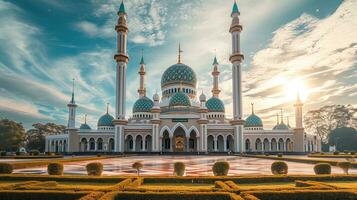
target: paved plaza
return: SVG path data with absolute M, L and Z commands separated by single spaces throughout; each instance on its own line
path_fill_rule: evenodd
M 274 161 L 269 159 L 250 158 L 234 156 L 130 156 L 128 157 L 116 158 L 100 160 L 97 161 L 104 164 L 104 175 L 132 175 L 136 173 L 131 166 L 135 161 L 143 161 L 144 166 L 141 172 L 142 175 L 173 175 L 173 163 L 179 161 L 186 163 L 186 176 L 205 175 L 213 175 L 211 168 L 215 161 L 228 161 L 230 165 L 229 175 L 260 174 L 271 174 L 270 167 Z M 289 174 L 314 174 L 313 167 L 315 165 L 310 164 L 291 162 L 287 162 L 289 169 Z M 65 163 L 64 172 L 66 174 L 86 174 L 85 168 L 86 164 L 93 161 L 83 161 L 81 162 Z M 15 170 L 15 173 L 23 173 L 46 174 L 46 167 L 38 167 L 32 168 Z M 342 173 L 342 170 L 336 167 L 332 167 L 332 173 Z M 357 174 L 357 169 L 352 169 L 351 173 Z

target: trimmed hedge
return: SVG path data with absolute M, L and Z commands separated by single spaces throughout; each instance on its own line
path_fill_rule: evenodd
M 340 162 L 336 165 L 339 167 L 343 170 L 346 175 L 348 175 L 348 172 L 352 165 L 351 162 L 346 162 L 348 161 L 344 162 Z
M 0 199 L 6 200 L 49 200 L 47 199 L 55 200 L 64 200 L 62 199 L 69 200 L 77 200 L 89 194 L 89 192 L 83 192 L 63 191 L 58 191 L 38 190 L 1 190 L 0 193 Z M 83 199 L 86 200 L 91 200 L 89 199 Z
M 230 166 L 228 162 L 222 161 L 218 161 L 220 162 L 215 162 L 212 168 L 213 174 L 216 176 L 227 176 Z
M 50 163 L 49 165 L 48 163 L 47 170 L 48 174 L 51 175 L 63 175 L 63 171 L 64 167 L 62 163 Z
M 102 174 L 103 170 L 103 164 L 99 162 L 91 162 L 93 163 L 88 163 L 86 166 L 87 174 L 89 175 L 96 176 L 100 176 Z
M 314 166 L 314 171 L 316 175 L 327 174 L 331 174 L 331 165 L 327 163 L 319 163 Z
M 287 174 L 288 172 L 288 166 L 285 162 L 281 161 L 276 161 L 272 163 L 271 167 L 271 171 L 274 175 L 283 174 Z
M 186 167 L 184 163 L 182 162 L 175 162 L 174 165 L 174 175 L 179 176 L 183 176 L 185 172 L 185 167 Z
M 11 174 L 13 172 L 13 168 L 11 164 L 7 163 L 0 163 L 0 174 Z
M 40 155 L 40 152 L 37 150 L 31 150 L 29 154 L 32 156 L 36 156 Z
M 144 200 L 153 200 L 151 199 L 160 200 L 176 200 L 180 199 L 191 200 L 218 200 L 216 199 L 223 200 L 243 200 L 240 196 L 226 192 L 111 192 L 103 196 L 100 200 L 118 200 L 116 199 L 125 200 L 139 200 L 137 199 Z

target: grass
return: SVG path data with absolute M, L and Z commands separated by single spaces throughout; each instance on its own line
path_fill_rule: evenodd
M 357 181 L 347 181 L 341 182 L 342 181 L 338 182 L 325 182 L 325 184 L 329 185 L 342 189 L 356 189 L 357 191 Z

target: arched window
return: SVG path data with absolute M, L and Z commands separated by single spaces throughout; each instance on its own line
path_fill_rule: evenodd
M 95 150 L 95 142 L 94 138 L 90 138 L 89 143 L 89 149 L 93 151 Z
M 102 138 L 98 138 L 97 141 L 97 150 L 102 151 L 103 149 L 103 139 Z

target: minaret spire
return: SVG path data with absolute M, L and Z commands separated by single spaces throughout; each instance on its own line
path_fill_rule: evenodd
M 106 113 L 109 114 L 109 103 L 106 103 Z
M 178 62 L 180 65 L 181 61 L 181 53 L 184 51 L 181 50 L 180 41 L 179 43 L 178 56 Z
M 281 107 L 281 122 L 283 125 L 283 109 Z
M 298 89 L 296 99 L 296 103 L 294 104 L 295 110 L 295 118 L 296 128 L 303 128 L 303 119 L 302 114 L 303 104 L 300 97 L 300 93 Z
M 252 115 L 254 114 L 254 103 L 251 103 Z
M 84 117 L 86 118 L 84 118 L 85 120 L 84 124 L 87 124 L 87 115 L 86 113 Z
M 72 82 L 72 90 L 71 99 L 69 103 L 67 105 L 69 113 L 67 128 L 75 128 L 75 122 L 76 108 L 77 106 L 75 102 L 74 95 L 74 88 L 75 80 L 73 77 Z
M 279 113 L 277 111 L 276 118 L 277 124 L 279 124 Z
M 142 55 L 140 63 L 140 69 L 138 73 L 140 76 L 140 83 L 138 91 L 140 97 L 142 97 L 146 96 L 145 79 L 145 75 L 146 73 L 145 68 L 145 64 L 143 54 L 143 49 L 142 51 Z
M 70 103 L 74 104 L 75 103 L 74 96 L 74 88 L 75 84 L 75 80 L 73 77 L 72 82 L 72 97 Z
M 216 57 L 215 55 L 213 62 L 213 72 L 212 70 L 213 81 L 212 96 L 218 98 L 221 90 L 219 88 L 218 84 L 218 80 L 220 72 L 218 70 L 218 62 Z

